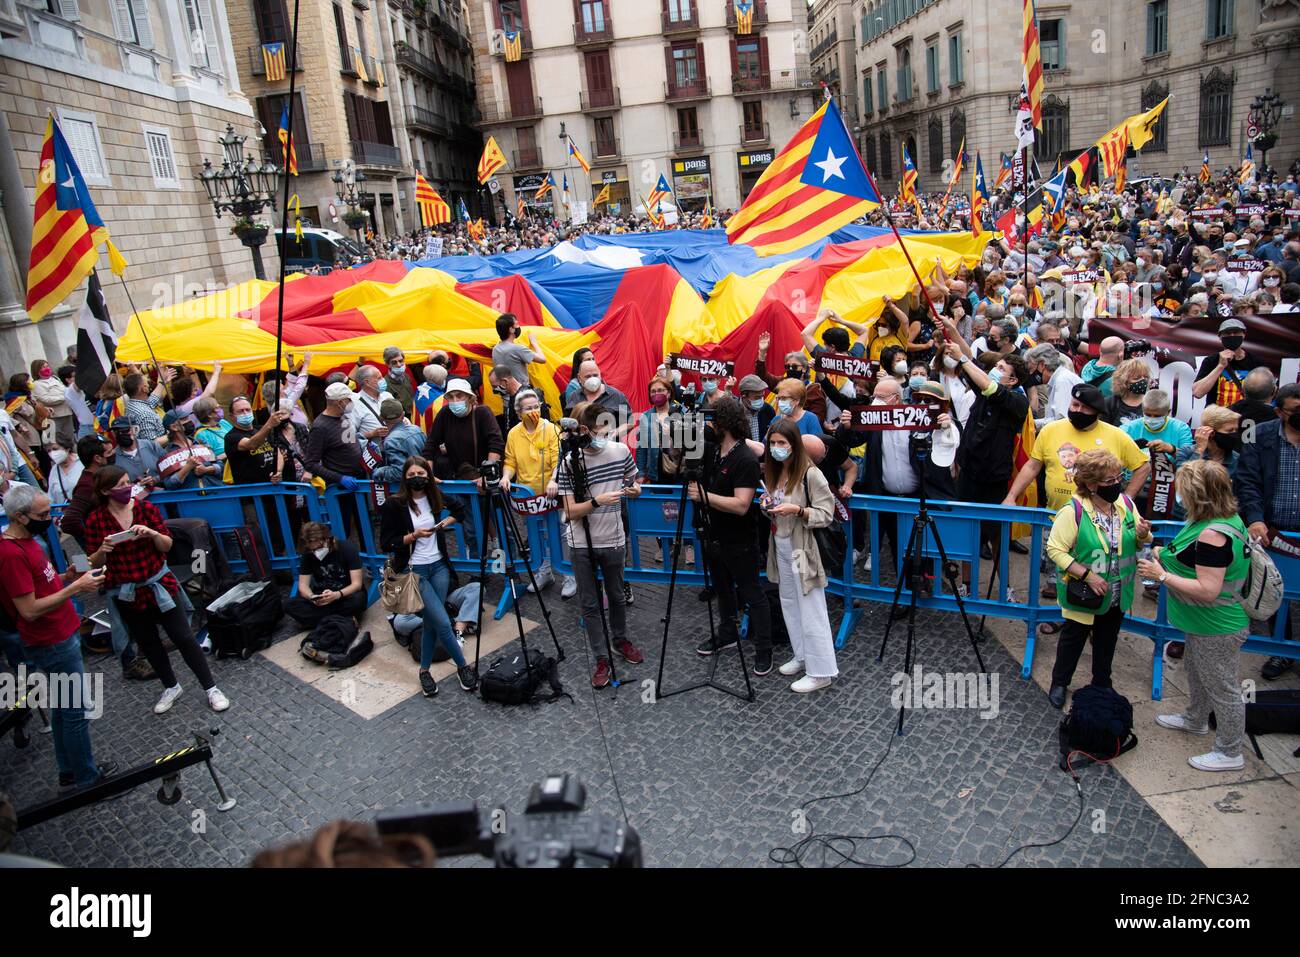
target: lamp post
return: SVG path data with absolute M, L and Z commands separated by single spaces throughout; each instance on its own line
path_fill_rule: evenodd
M 236 218 L 232 231 L 252 253 L 255 275 L 260 280 L 267 279 L 260 249 L 265 242 L 269 228 L 267 224 L 254 222 L 253 217 L 268 207 L 274 209 L 280 180 L 283 170 L 271 162 L 264 149 L 261 164 L 243 149 L 248 136 L 237 133 L 229 122 L 224 133 L 218 141 L 224 150 L 220 169 L 214 168 L 211 160 L 204 160 L 203 167 L 197 178 L 201 181 L 218 217 L 231 212 Z
M 366 174 L 350 163 L 344 169 L 335 171 L 331 178 L 335 186 L 337 199 L 349 207 L 349 212 L 344 214 L 344 221 L 357 233 L 358 243 L 362 242 L 362 231 L 368 212 L 363 205 L 365 194 L 359 187 L 366 182 Z
M 1261 169 L 1267 166 L 1267 151 L 1277 143 L 1277 136 L 1274 130 L 1279 122 L 1284 104 L 1279 96 L 1267 88 L 1263 95 L 1258 96 L 1251 102 L 1248 123 L 1258 129 L 1252 143 L 1261 150 Z

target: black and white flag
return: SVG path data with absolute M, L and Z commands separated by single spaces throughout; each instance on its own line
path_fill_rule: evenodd
M 109 316 L 97 275 L 92 271 L 89 278 L 87 297 L 77 316 L 77 357 L 75 382 L 90 401 L 96 395 L 108 374 L 113 371 L 116 345 L 118 338 Z

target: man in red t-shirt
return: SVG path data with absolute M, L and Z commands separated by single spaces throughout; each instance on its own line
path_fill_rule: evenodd
M 51 694 L 47 704 L 50 709 L 54 748 L 62 787 L 84 787 L 98 782 L 115 771 L 115 763 L 95 764 L 86 709 L 88 687 L 80 645 L 80 617 L 70 598 L 99 589 L 103 573 L 92 572 L 81 575 L 69 571 L 70 584 L 55 570 L 39 541 L 51 526 L 50 499 L 36 487 L 15 485 L 4 495 L 3 506 L 10 522 L 0 539 L 0 602 L 16 625 L 29 666 L 49 677 Z

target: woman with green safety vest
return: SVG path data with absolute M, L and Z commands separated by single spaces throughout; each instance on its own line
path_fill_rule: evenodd
M 1123 465 L 1114 454 L 1104 449 L 1089 449 L 1078 456 L 1074 470 L 1075 496 L 1057 514 L 1046 547 L 1047 555 L 1062 572 L 1057 581 L 1057 598 L 1066 620 L 1060 632 L 1048 699 L 1058 710 L 1064 707 L 1066 694 L 1083 650 L 1091 637 L 1093 685 L 1111 688 L 1112 664 L 1122 618 L 1134 599 L 1138 545 L 1151 539 L 1151 525 L 1139 516 L 1133 503 L 1122 492 Z
M 1168 546 L 1157 551 L 1157 560 L 1138 563 L 1142 577 L 1157 580 L 1168 590 L 1168 616 L 1171 625 L 1184 632 L 1190 700 L 1185 713 L 1160 715 L 1155 719 L 1161 726 L 1198 735 L 1209 734 L 1209 712 L 1215 712 L 1217 728 L 1214 750 L 1188 759 L 1192 766 L 1203 771 L 1226 771 L 1243 769 L 1242 739 L 1244 734 L 1245 710 L 1238 679 L 1238 657 L 1248 634 L 1249 619 L 1241 603 L 1239 591 L 1249 571 L 1250 561 L 1244 552 L 1249 533 L 1241 519 L 1227 468 L 1217 462 L 1203 460 L 1187 462 L 1177 472 L 1175 486 L 1178 502 L 1186 512 L 1188 522 Z

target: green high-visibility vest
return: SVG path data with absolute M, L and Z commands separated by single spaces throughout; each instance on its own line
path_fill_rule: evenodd
M 1226 535 L 1233 552 L 1232 562 L 1225 572 L 1224 585 L 1218 597 L 1207 603 L 1194 602 L 1169 589 L 1167 605 L 1169 622 L 1184 633 L 1210 635 L 1233 634 L 1249 627 L 1249 619 L 1242 607 L 1239 593 L 1241 584 L 1248 574 L 1250 564 L 1243 548 L 1247 530 L 1239 515 L 1228 518 L 1205 520 L 1185 525 L 1168 547 L 1160 552 L 1160 565 L 1172 575 L 1186 579 L 1197 579 L 1196 569 L 1181 562 L 1176 556 L 1194 542 L 1209 525 L 1226 525 L 1239 529 L 1243 535 L 1242 541 Z
M 1131 607 L 1135 591 L 1137 539 L 1136 515 L 1123 498 L 1115 503 L 1116 519 L 1121 523 L 1119 555 L 1111 555 L 1110 544 L 1097 527 L 1087 509 L 1076 499 L 1065 505 L 1066 509 L 1078 509 L 1079 527 L 1074 548 L 1071 553 L 1072 558 L 1091 572 L 1095 572 L 1106 581 L 1107 589 L 1100 608 L 1086 608 L 1070 603 L 1067 597 L 1067 575 L 1058 575 L 1057 588 L 1058 604 L 1064 609 L 1087 615 L 1103 615 L 1110 611 L 1115 582 L 1120 582 L 1121 609 L 1125 612 Z

